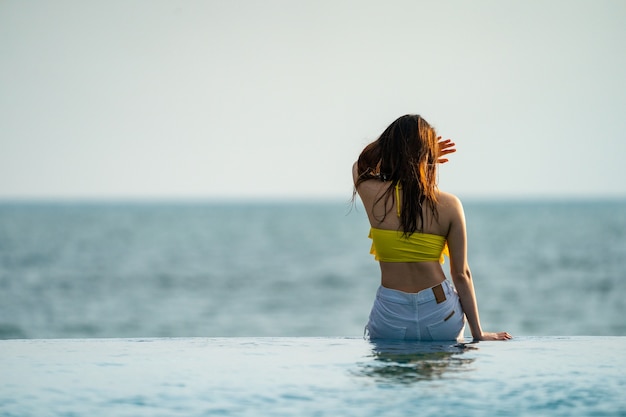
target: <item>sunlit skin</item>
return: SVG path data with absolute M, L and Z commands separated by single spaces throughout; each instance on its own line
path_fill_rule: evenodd
M 438 220 L 436 220 L 431 212 L 424 210 L 424 223 L 423 232 L 447 237 L 447 241 L 450 252 L 450 273 L 474 340 L 507 340 L 513 337 L 507 332 L 485 332 L 481 326 L 471 273 L 467 259 L 467 241 L 465 219 L 462 204 L 456 196 L 439 190 L 437 197 Z M 446 278 L 441 265 L 437 262 L 384 262 L 379 262 L 381 271 L 381 285 L 388 288 L 410 293 L 415 293 L 442 283 Z M 358 184 L 357 191 L 364 205 L 371 226 L 380 229 L 399 230 L 400 223 L 397 215 L 380 216 L 383 212 L 393 213 L 397 210 L 395 202 L 385 208 L 384 203 L 377 199 L 389 188 L 389 182 L 371 179 Z M 443 140 L 438 136 L 439 155 L 438 162 L 445 163 L 449 161 L 446 156 L 456 152 L 456 144 L 449 139 Z M 359 175 L 356 162 L 353 167 L 353 178 L 355 185 Z

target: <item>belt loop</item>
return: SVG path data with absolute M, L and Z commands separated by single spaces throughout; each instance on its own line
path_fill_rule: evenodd
M 445 301 L 446 301 L 446 296 L 444 292 L 443 288 L 441 284 L 431 288 L 435 297 L 437 304 L 441 303 Z

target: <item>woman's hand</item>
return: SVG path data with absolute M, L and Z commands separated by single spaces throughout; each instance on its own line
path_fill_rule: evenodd
M 483 332 L 479 338 L 474 338 L 474 340 L 481 341 L 490 341 L 507 340 L 512 339 L 512 335 L 511 335 L 507 332 L 499 332 L 495 333 L 491 332 Z
M 448 154 L 456 152 L 455 143 L 450 140 L 451 139 L 441 140 L 441 137 L 438 137 L 439 153 L 438 163 L 444 163 L 448 162 L 448 159 L 442 157 Z

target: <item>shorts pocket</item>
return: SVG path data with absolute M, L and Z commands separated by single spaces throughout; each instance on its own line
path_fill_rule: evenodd
M 431 338 L 434 341 L 439 341 L 456 340 L 460 335 L 464 327 L 464 319 L 462 310 L 458 309 L 454 309 L 447 314 L 443 320 L 427 325 L 427 328 Z

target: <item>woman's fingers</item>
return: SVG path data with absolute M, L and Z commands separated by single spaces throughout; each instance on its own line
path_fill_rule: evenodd
M 438 163 L 443 163 L 448 162 L 448 158 L 441 158 L 441 155 L 442 156 L 456 152 L 455 143 L 450 140 L 452 139 L 441 140 L 441 137 L 438 137 L 439 152 L 440 158 L 438 158 Z
M 484 332 L 479 340 L 488 341 L 504 340 L 508 340 L 513 338 L 512 335 L 507 332 L 499 332 L 495 333 L 489 332 Z

